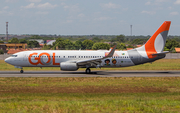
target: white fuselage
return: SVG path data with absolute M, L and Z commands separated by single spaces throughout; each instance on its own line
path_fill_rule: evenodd
M 19 67 L 60 67 L 60 64 L 63 62 L 72 62 L 76 63 L 78 61 L 82 61 L 90 59 L 96 59 L 105 57 L 109 52 L 110 51 L 104 50 L 93 51 L 75 50 L 40 50 L 36 51 L 25 51 L 17 53 L 6 59 L 6 62 L 12 65 Z M 113 57 L 111 57 L 104 59 L 101 60 L 100 67 L 120 67 L 133 66 L 134 64 L 129 56 L 127 51 L 115 51 Z M 84 66 L 80 66 L 80 67 L 84 68 L 82 67 L 87 68 Z

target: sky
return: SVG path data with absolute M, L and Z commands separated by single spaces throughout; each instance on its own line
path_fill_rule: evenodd
M 171 21 L 171 25 L 169 35 L 180 35 L 180 0 L 1 0 L 0 7 L 0 34 L 6 34 L 6 22 L 9 21 L 9 34 L 34 34 L 69 35 L 118 35 L 122 34 L 126 35 L 130 35 L 130 25 L 132 25 L 132 35 L 152 35 L 159 27 L 165 21 Z

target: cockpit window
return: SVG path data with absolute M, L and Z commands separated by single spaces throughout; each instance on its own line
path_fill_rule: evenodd
M 13 55 L 10 57 L 17 57 L 17 55 Z

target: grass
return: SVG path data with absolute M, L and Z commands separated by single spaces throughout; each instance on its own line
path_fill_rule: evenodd
M 18 112 L 39 113 L 43 112 L 56 113 L 81 113 L 88 112 L 86 113 L 112 112 L 116 113 L 123 112 L 160 112 L 164 113 L 173 112 L 175 113 L 180 111 L 180 83 L 179 85 L 180 78 L 176 77 L 165 77 L 157 78 L 153 77 L 147 78 L 140 77 L 124 78 L 101 78 L 97 77 L 95 78 L 0 78 L 0 112 L 7 112 L 11 113 Z
M 141 65 L 133 66 L 129 67 L 117 68 L 102 68 L 101 70 L 106 70 L 106 71 L 111 70 L 180 70 L 180 59 L 161 59 L 156 61 L 151 64 L 152 63 L 148 63 Z M 24 67 L 24 70 L 33 71 L 31 70 L 40 71 L 44 71 L 49 70 L 54 71 L 58 71 L 61 69 L 58 67 L 45 67 L 41 69 L 42 68 L 36 67 Z M 15 67 L 6 63 L 2 60 L 0 60 L 0 70 L 6 71 L 9 70 L 7 71 L 13 70 L 11 71 L 18 70 L 18 71 L 21 69 L 13 68 Z M 98 67 L 98 69 L 92 69 L 92 71 L 100 70 Z M 81 70 L 86 70 L 84 69 L 78 69 Z
M 145 113 L 149 112 L 162 113 L 170 113 L 168 112 L 178 113 L 180 110 L 180 83 L 179 85 L 180 77 L 152 77 L 148 78 L 138 77 L 106 78 L 102 78 L 98 77 L 94 78 L 47 78 L 15 78 L 0 78 L 0 112 L 15 113 L 13 112 L 24 113 L 40 113 L 44 112 L 53 113 L 89 113 L 110 112 L 114 113 L 125 112 L 136 112 Z M 151 64 L 149 63 L 141 65 L 129 67 L 121 68 L 103 68 L 102 70 L 164 70 L 180 70 L 180 59 L 161 59 Z M 0 61 L 0 70 L 3 71 L 19 70 L 1 60 Z M 23 70 L 51 71 L 55 71 L 60 69 L 58 68 L 37 68 L 27 67 Z M 98 69 L 92 69 L 95 70 L 100 70 Z

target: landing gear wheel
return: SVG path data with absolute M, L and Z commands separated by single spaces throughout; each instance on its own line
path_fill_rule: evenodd
M 20 73 L 23 73 L 25 71 L 21 70 Z
M 88 67 L 86 70 L 86 74 L 90 74 L 91 72 L 91 71 Z

